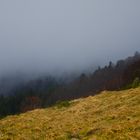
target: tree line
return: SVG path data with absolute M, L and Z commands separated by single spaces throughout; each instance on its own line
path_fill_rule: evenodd
M 110 61 L 108 65 L 107 65 L 102 68 L 100 67 L 92 73 L 88 74 L 86 73 L 82 73 L 81 75 L 70 82 L 65 82 L 65 80 L 56 79 L 50 76 L 33 80 L 27 83 L 26 84 L 16 88 L 13 90 L 13 94 L 8 96 L 0 95 L 0 117 L 12 114 L 15 114 L 38 108 L 44 108 L 55 104 L 56 102 L 61 101 L 84 97 L 97 94 L 104 90 L 120 90 L 138 86 L 140 81 L 140 53 L 136 52 L 133 57 L 129 57 L 126 59 L 117 61 L 115 65 Z

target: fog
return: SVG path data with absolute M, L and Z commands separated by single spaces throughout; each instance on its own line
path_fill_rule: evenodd
M 114 62 L 119 59 L 132 55 L 136 51 L 140 51 L 140 0 L 1 0 L 0 3 L 0 75 L 20 72 L 33 74 L 34 73 L 38 74 L 43 73 L 59 73 L 76 71 L 80 70 L 82 71 L 91 67 L 95 67 L 98 65 L 103 65 L 107 63 L 111 60 Z

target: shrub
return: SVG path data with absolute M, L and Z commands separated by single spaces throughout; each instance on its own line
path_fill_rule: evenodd
M 66 100 L 67 101 L 58 101 L 56 104 L 56 105 L 58 108 L 69 107 L 70 106 L 70 102 Z
M 132 84 L 132 88 L 136 88 L 136 87 L 140 86 L 140 81 L 139 77 L 136 77 L 133 82 Z

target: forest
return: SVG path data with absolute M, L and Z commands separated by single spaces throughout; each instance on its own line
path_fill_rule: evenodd
M 103 67 L 100 67 L 92 73 L 84 73 L 80 74 L 80 76 L 73 79 L 72 81 L 68 82 L 62 79 L 56 79 L 55 77 L 49 76 L 43 77 L 33 80 L 29 81 L 25 83 L 15 87 L 11 92 L 13 93 L 7 96 L 0 94 L 0 117 L 2 117 L 13 114 L 17 114 L 23 112 L 24 112 L 38 108 L 45 108 L 53 105 L 57 103 L 63 101 L 67 102 L 66 101 L 83 97 L 87 97 L 87 96 L 99 94 L 101 91 L 106 90 L 123 90 L 131 88 L 134 88 L 140 85 L 140 53 L 136 52 L 134 55 L 123 60 L 118 60 L 115 65 L 114 63 L 110 61 L 109 64 Z

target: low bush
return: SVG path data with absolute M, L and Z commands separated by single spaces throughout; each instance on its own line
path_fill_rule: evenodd
M 58 101 L 56 104 L 56 105 L 58 108 L 69 107 L 71 103 L 69 101 L 65 100 L 66 101 Z

